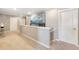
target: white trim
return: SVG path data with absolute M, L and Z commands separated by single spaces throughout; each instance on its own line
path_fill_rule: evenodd
M 61 25 L 60 20 L 61 20 L 61 16 L 60 13 L 65 12 L 72 11 L 72 14 L 74 11 L 75 10 L 79 9 L 77 8 L 78 9 L 71 8 L 73 9 L 69 9 L 59 10 L 58 11 L 59 22 L 58 20 L 59 23 L 57 24 Z M 72 44 L 78 47 L 79 47 L 79 45 L 75 43 L 70 42 L 66 42 L 71 44 Z M 60 31 L 60 27 L 59 25 L 58 32 L 59 30 L 59 35 L 61 34 Z M 60 38 L 59 40 L 61 41 L 65 42 L 67 41 L 61 40 Z M 72 20 L 73 18 L 73 14 L 72 15 Z M 61 36 L 59 36 L 59 37 L 60 37 Z M 58 40 L 57 40 L 57 41 L 58 41 Z
M 70 43 L 68 42 L 66 43 L 72 44 L 78 47 L 79 47 L 79 45 L 74 43 Z M 62 41 L 63 41 L 63 40 L 62 39 Z M 65 42 L 65 41 L 64 40 L 64 42 Z
M 62 41 L 67 43 L 72 44 L 78 47 L 79 47 L 79 45 L 77 44 L 67 42 L 63 40 L 57 39 L 51 41 Z
M 24 36 L 25 36 L 25 37 L 30 39 L 43 46 L 47 48 L 51 48 L 50 47 L 43 43 L 34 39 L 31 37 L 22 33 L 20 34 Z
M 55 39 L 54 41 L 61 41 L 59 39 Z
M 71 44 L 72 44 L 78 47 L 79 47 L 79 45 L 77 44 L 67 42 L 63 40 L 56 40 L 59 41 L 65 42 Z

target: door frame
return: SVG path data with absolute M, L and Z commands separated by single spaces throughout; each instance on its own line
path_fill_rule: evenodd
M 58 11 L 58 33 L 60 34 L 58 36 L 59 39 L 57 40 L 62 41 L 60 38 L 61 33 L 60 33 L 60 29 L 62 28 L 60 26 L 61 26 L 61 14 L 62 12 L 67 12 L 67 11 L 74 11 L 75 9 L 66 9 L 66 10 Z M 71 43 L 71 44 L 74 44 L 78 46 L 78 42 L 77 43 Z M 79 41 L 78 38 L 76 40 L 78 40 Z M 77 8 L 76 8 L 77 9 Z M 78 19 L 77 19 L 78 20 Z M 68 43 L 68 42 L 67 43 Z

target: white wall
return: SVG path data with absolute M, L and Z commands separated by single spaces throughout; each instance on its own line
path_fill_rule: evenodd
M 24 19 L 21 17 L 19 17 L 19 25 L 24 25 Z
M 26 16 L 26 25 L 30 25 L 30 16 Z
M 5 32 L 10 31 L 10 16 L 6 15 L 0 15 L 0 26 L 2 22 L 4 25 L 4 30 L 7 31 Z
M 30 25 L 30 20 L 29 16 L 26 16 L 26 19 L 22 17 L 19 17 L 19 25 L 25 25 L 25 19 L 26 21 L 26 25 Z
M 54 39 L 58 39 L 58 14 L 57 9 L 54 9 L 46 11 L 46 26 L 52 28 L 54 28 L 55 29 L 54 34 Z M 53 36 L 52 35 L 52 37 L 53 37 Z
M 10 31 L 17 32 L 19 31 L 19 24 L 20 18 L 18 17 L 10 17 Z

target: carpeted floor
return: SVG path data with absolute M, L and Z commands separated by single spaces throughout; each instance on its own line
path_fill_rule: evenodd
M 79 47 L 75 46 L 75 45 L 64 42 L 60 41 L 54 41 L 53 43 L 52 41 L 51 48 L 51 49 L 56 50 L 79 50 Z
M 0 35 L 0 50 L 38 50 L 41 49 L 39 50 L 48 49 L 44 47 L 33 41 L 27 38 L 26 38 L 19 34 L 14 32 L 10 32 L 12 33 L 6 33 L 2 35 Z
M 12 32 L 10 33 L 6 33 L 2 35 L 0 35 L 0 50 L 79 50 L 79 47 L 76 47 L 75 45 L 64 42 L 60 41 L 56 41 L 52 42 L 51 46 L 50 44 L 51 48 L 50 49 L 43 47 L 45 46 L 40 45 L 37 43 L 27 38 L 26 38 L 23 36 L 17 33 Z
M 0 36 L 0 49 L 5 50 L 9 49 L 10 50 L 16 49 L 18 50 L 21 49 L 19 50 L 24 49 L 33 49 L 33 47 L 29 45 L 27 41 L 24 41 L 24 39 L 22 37 L 15 33 L 7 33 L 7 34 Z

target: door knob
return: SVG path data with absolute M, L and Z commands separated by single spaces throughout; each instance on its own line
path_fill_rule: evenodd
M 73 28 L 73 30 L 76 30 L 76 28 Z

